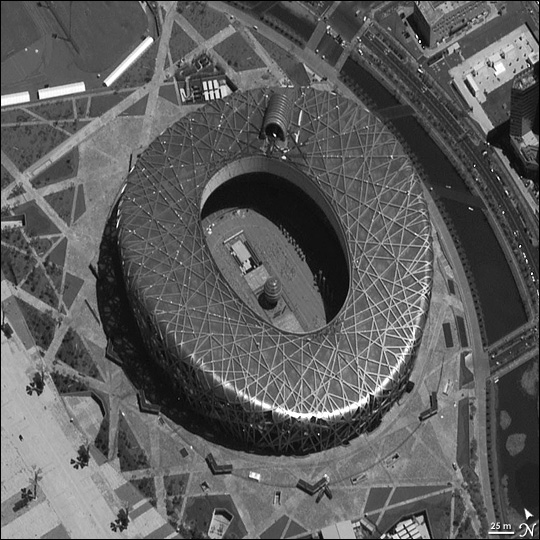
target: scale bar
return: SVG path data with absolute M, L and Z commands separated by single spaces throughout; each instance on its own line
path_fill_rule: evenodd
M 490 531 L 487 533 L 491 535 L 506 534 L 514 534 L 514 532 L 512 531 Z

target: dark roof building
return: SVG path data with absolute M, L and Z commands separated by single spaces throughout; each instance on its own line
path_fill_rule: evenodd
M 413 18 L 418 28 L 422 40 L 430 47 L 434 47 L 446 38 L 450 37 L 459 31 L 467 27 L 474 18 L 479 16 L 488 9 L 486 1 L 448 1 L 414 1 L 414 7 Z
M 512 146 L 526 173 L 537 172 L 539 168 L 539 135 L 538 131 L 539 117 L 539 63 L 537 63 L 523 71 L 515 77 L 512 84 L 511 95 L 510 136 Z

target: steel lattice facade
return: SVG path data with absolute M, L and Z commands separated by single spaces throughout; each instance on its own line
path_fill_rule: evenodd
M 260 132 L 272 89 L 257 89 L 209 103 L 164 131 L 139 158 L 126 183 L 118 208 L 118 236 L 127 293 L 150 354 L 166 369 L 194 409 L 215 420 L 250 449 L 289 454 L 302 454 L 330 448 L 378 425 L 381 417 L 404 392 L 423 331 L 430 300 L 433 266 L 430 221 L 419 178 L 397 140 L 373 113 L 340 95 L 308 88 L 280 89 L 292 103 L 286 145 L 267 145 Z M 280 167 L 279 163 L 300 172 L 337 216 L 349 263 L 350 281 L 346 301 L 336 317 L 322 329 L 304 334 L 284 333 L 259 317 L 244 304 L 220 273 L 207 246 L 200 216 L 202 204 L 224 169 L 229 177 L 250 167 Z

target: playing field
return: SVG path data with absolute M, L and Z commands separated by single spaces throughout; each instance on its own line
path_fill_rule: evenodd
M 64 37 L 70 37 L 78 54 L 75 57 L 75 63 L 83 72 L 98 73 L 117 63 L 138 44 L 148 25 L 147 18 L 138 1 L 94 1 L 76 2 L 60 1 L 49 4 L 51 13 L 62 31 Z
M 25 2 L 1 2 L 1 62 L 3 62 L 11 56 L 22 49 L 40 38 L 41 34 L 29 14 L 25 6 Z

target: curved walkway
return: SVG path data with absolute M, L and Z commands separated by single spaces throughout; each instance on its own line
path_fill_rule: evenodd
M 437 230 L 442 248 L 455 273 L 456 283 L 462 299 L 469 341 L 472 352 L 474 368 L 475 391 L 477 406 L 477 410 L 475 426 L 475 437 L 478 443 L 478 451 L 479 477 L 481 482 L 485 505 L 487 512 L 487 519 L 489 523 L 496 521 L 491 494 L 490 481 L 487 456 L 486 415 L 486 380 L 490 377 L 489 356 L 483 349 L 480 328 L 476 314 L 474 302 L 465 272 L 451 236 L 441 215 L 428 190 L 425 188 L 425 196 L 431 216 Z

